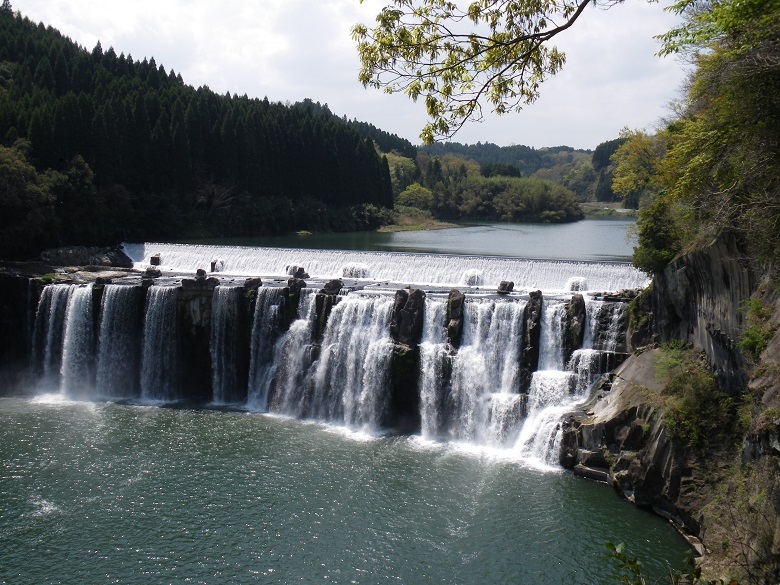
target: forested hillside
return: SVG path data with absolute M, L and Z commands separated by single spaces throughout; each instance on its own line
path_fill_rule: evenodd
M 256 235 L 301 229 L 336 230 L 368 229 L 388 220 L 386 208 L 393 204 L 388 163 L 377 151 L 371 138 L 390 136 L 370 126 L 337 118 L 325 108 L 290 106 L 238 95 L 217 95 L 207 87 L 188 87 L 180 75 L 149 58 L 140 61 L 99 44 L 89 52 L 50 27 L 34 23 L 12 10 L 7 0 L 0 11 L 0 256 L 20 258 L 35 253 L 43 247 L 67 244 L 103 244 L 125 239 L 168 239 L 198 235 Z

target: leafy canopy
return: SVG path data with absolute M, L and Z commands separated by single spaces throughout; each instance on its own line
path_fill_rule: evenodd
M 449 138 L 467 122 L 481 120 L 483 103 L 489 104 L 493 112 L 500 114 L 521 109 L 538 98 L 540 83 L 560 70 L 565 61 L 565 54 L 549 43 L 555 36 L 569 28 L 582 14 L 588 4 L 610 6 L 623 0 L 474 0 L 465 5 L 446 0 L 394 0 L 377 15 L 374 29 L 358 23 L 352 30 L 361 62 L 359 79 L 363 85 L 381 89 L 388 93 L 403 92 L 413 100 L 423 97 L 430 121 L 421 132 L 421 139 L 428 144 L 439 138 Z

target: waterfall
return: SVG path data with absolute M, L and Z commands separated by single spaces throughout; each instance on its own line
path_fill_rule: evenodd
M 92 285 L 50 285 L 44 288 L 37 308 L 32 337 L 31 369 L 41 381 L 71 397 L 138 397 L 149 402 L 170 402 L 186 397 L 292 417 L 313 419 L 373 433 L 388 425 L 419 429 L 423 439 L 504 449 L 534 464 L 556 464 L 561 415 L 586 399 L 595 381 L 624 356 L 625 303 L 600 300 L 604 295 L 585 294 L 585 324 L 568 321 L 582 312 L 579 291 L 624 271 L 620 287 L 630 286 L 631 276 L 620 266 L 563 263 L 403 254 L 301 251 L 278 251 L 167 245 L 136 245 L 135 254 L 156 250 L 175 267 L 207 253 L 209 258 L 219 258 L 225 271 L 243 269 L 241 262 L 257 261 L 260 269 L 342 275 L 351 277 L 337 297 L 317 293 L 318 286 L 301 289 L 297 317 L 290 314 L 288 289 L 277 286 L 238 285 L 226 279 L 220 285 L 203 278 L 180 285 L 177 278 L 158 279 L 150 286 L 138 286 L 138 277 L 94 289 L 102 294 L 98 315 Z M 418 305 L 400 308 L 395 321 L 422 333 L 418 348 L 412 336 L 394 343 L 390 328 L 394 307 L 392 288 L 366 281 L 370 278 L 407 277 L 435 282 L 463 281 L 475 286 L 510 277 L 509 268 L 528 283 L 540 282 L 555 289 L 538 296 L 521 287 L 505 296 L 471 288 L 456 299 L 454 315 L 449 314 L 445 287 L 427 286 L 422 316 Z M 179 352 L 194 351 L 189 369 L 179 367 Z M 584 326 L 582 347 L 577 339 Z
M 445 363 L 449 358 L 446 342 L 446 330 L 444 326 L 446 317 L 447 305 L 445 300 L 427 297 L 425 301 L 423 329 L 420 347 L 420 368 L 419 372 L 421 431 L 422 437 L 428 439 L 437 439 L 442 432 L 443 416 L 443 395 L 445 382 L 444 375 Z
M 551 340 L 558 335 L 550 335 L 551 330 L 557 332 L 562 328 L 564 315 L 563 303 L 547 305 L 544 311 L 542 330 L 542 349 L 548 352 L 544 360 L 540 355 L 540 370 L 534 373 L 529 394 L 527 418 L 515 446 L 526 460 L 546 466 L 558 464 L 557 457 L 559 450 L 561 416 L 588 398 L 591 386 L 606 369 L 605 365 L 612 363 L 604 354 L 615 352 L 621 332 L 619 325 L 625 310 L 625 304 L 590 300 L 586 304 L 586 326 L 582 349 L 574 351 L 566 368 L 554 367 L 560 358 L 559 350 Z
M 328 280 L 341 277 L 362 278 L 408 284 L 453 285 L 463 284 L 495 287 L 503 280 L 513 280 L 516 288 L 569 291 L 573 276 L 580 287 L 587 286 L 589 290 L 614 290 L 644 287 L 649 280 L 645 274 L 625 263 L 559 261 L 453 255 L 294 249 L 149 243 L 138 244 L 124 243 L 124 250 L 140 270 L 150 264 L 151 255 L 160 254 L 163 270 L 190 272 L 200 268 L 207 269 L 214 258 L 220 258 L 224 262 L 223 271 L 227 274 L 287 277 L 289 265 L 303 266 L 312 278 Z
M 94 386 L 93 373 L 94 344 L 93 315 L 93 291 L 92 286 L 83 285 L 74 287 L 69 297 L 66 310 L 65 326 L 63 339 L 61 373 L 61 389 L 66 396 L 77 398 L 83 398 L 89 396 Z
M 392 342 L 389 335 L 389 326 L 393 304 L 393 297 L 386 295 L 366 296 L 351 294 L 342 299 L 332 310 L 324 333 L 320 357 L 313 373 L 309 416 L 326 421 L 341 422 L 353 428 L 373 430 L 379 426 L 385 414 L 390 361 L 392 356 Z
M 539 370 L 563 370 L 563 322 L 565 306 L 562 301 L 543 299 L 539 364 Z
M 147 292 L 143 329 L 143 342 L 141 366 L 141 399 L 152 401 L 170 401 L 178 398 L 176 390 L 177 368 L 177 350 L 176 311 L 177 287 L 151 286 Z
M 109 284 L 105 286 L 101 303 L 100 321 L 98 339 L 96 386 L 99 395 L 110 397 L 129 397 L 136 396 L 138 392 L 138 373 L 141 324 L 141 307 L 138 287 Z
M 236 402 L 239 398 L 241 383 L 239 370 L 242 359 L 241 352 L 244 347 L 240 329 L 241 324 L 239 315 L 241 297 L 244 291 L 243 287 L 229 286 L 216 286 L 213 292 L 212 303 L 210 339 L 210 350 L 212 370 L 213 403 L 218 404 L 224 404 Z
M 315 295 L 310 291 L 302 290 L 300 310 L 301 317 L 295 320 L 285 334 L 278 339 L 273 348 L 273 358 L 269 366 L 258 404 L 265 400 L 266 404 L 263 408 L 278 413 L 299 418 L 306 415 L 310 369 L 315 359 L 313 340 L 316 319 L 315 306 Z
M 448 356 L 438 330 L 429 331 L 421 346 L 421 367 L 420 376 L 422 433 L 425 438 L 447 437 L 453 440 L 495 446 L 505 444 L 524 413 L 524 396 L 518 394 L 519 357 L 522 335 L 522 321 L 525 301 L 507 300 L 469 300 L 464 305 L 464 328 L 461 346 L 456 355 Z M 451 372 L 448 389 L 444 370 L 449 365 Z
M 275 356 L 274 348 L 281 329 L 281 316 L 284 306 L 283 288 L 261 287 L 256 291 L 254 312 L 250 338 L 250 358 L 248 392 L 248 404 L 251 409 L 259 411 L 267 411 L 267 401 L 274 368 Z M 306 294 L 303 288 L 302 297 Z
M 47 285 L 42 292 L 36 313 L 33 336 L 32 359 L 32 365 L 34 374 L 39 377 L 39 386 L 50 389 L 59 388 L 59 381 L 61 365 L 66 313 L 69 299 L 76 285 Z

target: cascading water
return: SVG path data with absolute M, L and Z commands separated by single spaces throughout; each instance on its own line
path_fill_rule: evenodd
M 138 395 L 139 342 L 141 331 L 142 306 L 140 302 L 139 287 L 109 284 L 105 286 L 101 303 L 101 310 L 98 340 L 98 349 L 96 375 L 96 392 L 101 396 L 126 398 Z
M 378 428 L 385 413 L 389 369 L 393 346 L 389 334 L 389 326 L 394 299 L 388 295 L 365 296 L 354 294 L 343 298 L 332 310 L 324 333 L 320 358 L 314 366 L 311 391 L 312 395 L 309 416 L 328 421 L 341 421 L 351 427 L 372 430 Z
M 93 371 L 94 340 L 93 321 L 93 290 L 91 286 L 84 285 L 75 287 L 69 297 L 67 304 L 63 342 L 61 373 L 61 390 L 67 396 L 75 398 L 84 398 L 90 395 L 94 386 Z
M 36 313 L 33 337 L 32 358 L 32 364 L 34 372 L 39 378 L 38 386 L 49 389 L 59 388 L 59 384 L 66 313 L 69 299 L 76 285 L 47 285 L 42 292 Z
M 281 329 L 281 319 L 285 301 L 282 292 L 283 288 L 261 287 L 256 290 L 255 297 L 255 305 L 250 340 L 250 358 L 248 392 L 248 405 L 252 410 L 267 411 L 268 393 L 273 376 L 274 366 L 276 362 L 274 348 Z
M 218 404 L 234 403 L 239 400 L 241 382 L 239 372 L 239 366 L 242 361 L 241 353 L 244 346 L 242 342 L 240 331 L 240 302 L 244 289 L 236 286 L 216 286 L 213 290 L 210 338 L 210 347 L 212 379 L 213 403 Z
M 544 299 L 543 304 L 540 343 L 539 370 L 544 371 L 563 369 L 563 348 L 562 344 L 563 334 L 563 321 L 565 309 L 564 303 L 558 300 L 550 301 Z
M 262 391 L 258 404 L 265 403 L 261 408 L 277 413 L 295 417 L 305 416 L 307 409 L 307 389 L 309 385 L 308 378 L 314 360 L 313 341 L 316 317 L 315 308 L 315 295 L 308 291 L 302 291 L 299 309 L 301 317 L 293 322 L 287 332 L 274 343 L 272 358 L 268 365 L 267 375 L 264 380 L 265 385 L 260 387 Z
M 124 250 L 140 270 L 150 264 L 151 255 L 160 254 L 163 269 L 189 272 L 208 267 L 214 258 L 220 258 L 224 263 L 223 271 L 227 274 L 288 276 L 288 266 L 303 265 L 312 278 L 327 279 L 345 277 L 344 268 L 360 265 L 360 272 L 351 272 L 351 277 L 362 278 L 369 274 L 373 280 L 412 284 L 450 285 L 473 284 L 495 287 L 503 280 L 513 280 L 516 289 L 568 290 L 572 277 L 576 276 L 577 282 L 591 290 L 618 290 L 622 288 L 639 288 L 648 284 L 647 276 L 629 264 L 536 260 L 508 258 L 379 252 L 367 252 L 246 247 L 191 245 L 153 243 L 136 244 L 124 243 Z
M 92 286 L 54 285 L 44 288 L 36 315 L 33 337 L 33 369 L 42 380 L 48 379 L 69 396 L 136 397 L 155 402 L 168 402 L 189 396 L 219 404 L 244 404 L 248 410 L 314 419 L 372 432 L 388 425 L 419 429 L 423 438 L 507 449 L 533 462 L 554 463 L 560 416 L 586 397 L 595 379 L 622 358 L 624 304 L 586 298 L 583 348 L 572 338 L 569 320 L 581 314 L 582 299 L 572 291 L 586 287 L 584 277 L 564 277 L 554 276 L 569 289 L 542 293 L 542 303 L 522 289 L 503 296 L 468 290 L 462 308 L 463 320 L 450 328 L 444 288 L 426 287 L 419 350 L 407 335 L 396 346 L 389 329 L 395 300 L 379 283 L 345 282 L 338 296 L 312 288 L 301 289 L 298 317 L 290 323 L 287 289 L 267 283 L 255 289 L 225 281 L 217 286 L 205 279 L 187 284 L 178 300 L 179 283 L 168 278 L 147 287 L 143 311 L 137 279 L 130 285 L 105 285 L 95 338 Z M 421 255 L 363 255 L 357 264 L 316 256 L 323 266 L 358 279 L 382 273 L 387 267 L 373 263 L 388 258 L 389 270 L 400 270 L 399 258 L 418 272 Z M 432 260 L 432 269 L 477 283 L 490 282 L 498 265 L 489 260 L 472 268 L 462 257 Z M 418 308 L 402 306 L 394 323 L 420 318 Z M 187 323 L 197 315 L 197 326 L 182 331 L 183 343 L 178 349 L 177 314 Z M 228 253 L 219 256 L 227 272 L 237 258 Z M 452 348 L 448 335 L 456 335 L 462 323 L 462 335 Z M 276 259 L 300 259 L 305 256 L 290 253 Z M 180 367 L 196 353 L 199 362 Z M 198 353 L 206 342 L 210 353 Z M 327 304 L 330 314 L 317 312 Z M 511 260 L 501 266 L 520 266 Z M 196 392 L 189 387 L 203 381 Z
M 433 299 L 429 297 L 425 302 L 424 318 L 422 337 L 420 348 L 420 397 L 421 433 L 423 438 L 434 439 L 438 437 L 441 432 L 443 421 L 443 396 L 445 380 L 444 375 L 445 361 L 450 358 L 446 342 L 446 331 L 444 326 L 447 307 L 446 301 L 439 299 Z
M 433 336 L 441 333 L 434 329 L 421 345 L 421 371 L 420 376 L 422 433 L 425 438 L 447 437 L 456 441 L 496 446 L 505 444 L 524 413 L 524 396 L 518 394 L 519 354 L 521 344 L 524 301 L 476 300 L 465 302 L 463 340 L 457 354 L 448 357 L 445 345 Z M 444 371 L 447 367 L 452 368 L 448 387 Z
M 605 369 L 603 357 L 605 352 L 614 352 L 618 342 L 620 329 L 618 325 L 625 309 L 625 303 L 607 303 L 600 301 L 587 301 L 586 306 L 587 321 L 582 349 L 574 351 L 565 369 L 554 367 L 560 359 L 562 334 L 549 334 L 562 331 L 565 304 L 547 305 L 543 317 L 540 363 L 540 370 L 533 374 L 528 403 L 528 415 L 516 444 L 517 448 L 525 459 L 543 465 L 557 465 L 557 457 L 560 438 L 560 419 L 562 415 L 587 398 L 591 386 Z M 605 328 L 598 325 L 606 320 L 610 325 Z
M 170 401 L 178 398 L 176 390 L 177 368 L 177 351 L 176 310 L 177 288 L 169 286 L 151 286 L 147 292 L 143 331 L 143 341 L 141 367 L 141 398 L 148 401 Z

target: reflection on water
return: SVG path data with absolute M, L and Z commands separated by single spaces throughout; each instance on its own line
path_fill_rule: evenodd
M 489 223 L 439 230 L 398 232 L 393 233 L 362 232 L 280 236 L 257 238 L 232 238 L 197 240 L 187 240 L 186 243 L 326 249 L 433 253 L 585 261 L 630 261 L 636 237 L 629 237 L 628 232 L 635 220 L 631 218 L 610 219 L 590 219 L 568 224 L 531 224 Z

